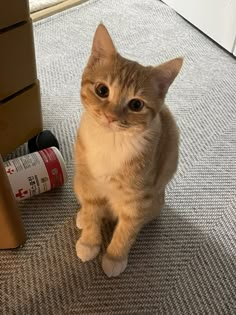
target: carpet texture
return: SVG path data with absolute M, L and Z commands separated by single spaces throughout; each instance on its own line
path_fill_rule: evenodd
M 84 4 L 38 22 L 34 26 L 38 73 L 41 83 L 44 125 L 55 133 L 61 143 L 61 149 L 66 161 L 70 180 L 64 187 L 20 203 L 28 238 L 26 245 L 16 250 L 0 251 L 0 314 L 32 315 L 37 314 L 188 314 L 236 314 L 236 137 L 236 61 L 229 55 L 161 2 L 156 0 L 140 1 L 92 0 Z M 101 20 L 108 27 L 121 54 L 145 64 L 157 64 L 180 55 L 185 57 L 183 70 L 169 91 L 167 101 L 177 120 L 181 133 L 180 160 L 178 172 L 168 187 L 165 207 L 159 220 L 154 221 L 141 232 L 131 252 L 127 270 L 118 279 L 107 279 L 101 270 L 99 259 L 82 265 L 75 255 L 75 243 L 80 234 L 75 227 L 75 214 L 78 207 L 72 189 L 73 161 L 73 144 L 82 109 L 79 96 L 81 74 L 87 60 L 95 28 Z M 11 156 L 23 154 L 27 151 L 24 145 Z M 105 239 L 109 232 L 109 227 L 104 232 Z

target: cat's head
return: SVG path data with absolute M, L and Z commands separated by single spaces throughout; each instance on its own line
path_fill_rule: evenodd
M 155 67 L 150 66 L 146 67 L 141 65 L 136 62 L 126 59 L 119 55 L 107 30 L 103 24 L 99 24 L 94 37 L 91 55 L 82 77 L 81 96 L 83 104 L 86 110 L 102 125 L 113 131 L 132 130 L 145 130 L 154 119 L 164 103 L 165 96 L 169 87 L 179 72 L 183 62 L 182 58 L 177 58 Z

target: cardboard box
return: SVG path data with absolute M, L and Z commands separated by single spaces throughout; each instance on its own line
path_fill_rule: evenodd
M 8 97 L 32 84 L 36 79 L 36 70 L 35 59 L 34 44 L 31 19 L 21 25 L 0 33 L 0 100 L 3 100 Z
M 32 85 L 18 94 L 11 98 L 3 102 L 0 102 L 0 154 L 5 155 L 11 152 L 16 148 L 30 139 L 41 131 L 42 131 L 42 118 L 40 98 L 39 83 L 37 80 L 36 83 Z
M 15 248 L 19 246 L 25 242 L 26 238 L 25 232 L 21 218 L 20 211 L 18 207 L 9 182 L 2 159 L 0 154 L 0 184 L 1 182 L 0 189 L 0 249 L 6 249 Z
M 29 19 L 29 13 L 28 0 L 0 0 L 0 30 L 4 29 L 5 28 Z

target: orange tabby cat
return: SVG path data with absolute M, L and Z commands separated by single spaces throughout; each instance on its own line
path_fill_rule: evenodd
M 102 260 L 102 268 L 108 277 L 117 276 L 124 271 L 127 265 L 129 251 L 140 229 L 147 223 L 158 216 L 164 203 L 165 187 L 176 171 L 178 158 L 178 131 L 174 120 L 164 101 L 168 89 L 181 69 L 182 63 L 182 57 L 167 62 L 156 67 L 144 67 L 136 62 L 125 59 L 117 51 L 107 30 L 104 25 L 100 24 L 95 33 L 91 55 L 82 77 L 81 97 L 85 110 L 82 116 L 75 148 L 76 171 L 74 182 L 75 192 L 82 206 L 77 217 L 77 226 L 82 229 L 82 234 L 76 245 L 77 256 L 83 261 L 87 261 L 96 257 L 100 250 L 102 240 L 101 233 L 102 219 L 107 218 L 118 221 L 112 239 Z

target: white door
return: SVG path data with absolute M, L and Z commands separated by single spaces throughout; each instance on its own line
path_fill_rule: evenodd
M 162 0 L 167 4 L 174 9 L 181 15 L 218 43 L 232 53 L 234 50 L 234 44 L 236 36 L 236 0 Z

